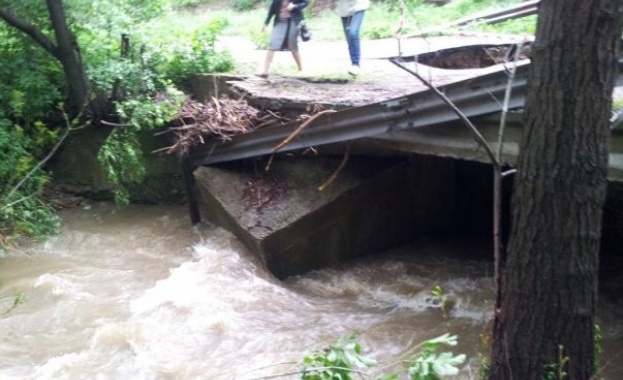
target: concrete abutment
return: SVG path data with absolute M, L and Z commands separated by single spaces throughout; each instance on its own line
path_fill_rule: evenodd
M 231 231 L 253 251 L 258 254 L 272 273 L 281 278 L 337 263 L 346 259 L 385 250 L 411 241 L 417 237 L 450 227 L 453 222 L 454 205 L 455 161 L 450 159 L 415 155 L 408 158 L 382 158 L 352 157 L 333 182 L 322 191 L 317 188 L 329 179 L 339 165 L 342 157 L 287 158 L 274 161 L 269 171 L 264 171 L 264 162 L 250 161 L 225 165 L 196 168 L 194 175 L 199 191 L 203 217 Z

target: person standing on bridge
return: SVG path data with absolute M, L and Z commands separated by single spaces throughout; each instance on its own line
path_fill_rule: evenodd
M 267 77 L 274 55 L 275 51 L 291 51 L 299 71 L 302 71 L 302 63 L 300 54 L 298 48 L 298 38 L 299 24 L 304 19 L 302 11 L 308 4 L 308 0 L 272 0 L 269 9 L 267 17 L 262 28 L 263 33 L 274 16 L 274 22 L 269 41 L 268 51 L 265 59 L 263 71 L 259 76 L 265 78 Z
M 360 41 L 360 31 L 366 10 L 369 8 L 370 0 L 333 0 L 336 12 L 341 19 L 343 28 L 347 43 L 351 64 L 351 66 L 348 72 L 353 76 L 357 76 L 360 71 L 360 60 L 361 56 Z

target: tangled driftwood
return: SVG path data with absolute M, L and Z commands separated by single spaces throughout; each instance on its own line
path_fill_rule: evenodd
M 267 110 L 259 110 L 249 105 L 244 99 L 236 100 L 224 98 L 220 99 L 213 98 L 209 101 L 200 102 L 188 98 L 180 109 L 177 116 L 172 121 L 166 131 L 160 133 L 172 133 L 174 142 L 171 146 L 157 150 L 171 154 L 176 153 L 186 153 L 194 146 L 205 143 L 206 139 L 216 138 L 226 142 L 236 135 L 243 134 L 268 125 L 287 122 L 290 120 L 274 112 Z

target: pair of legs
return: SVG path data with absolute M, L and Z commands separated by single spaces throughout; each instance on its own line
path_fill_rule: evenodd
M 354 13 L 353 15 L 346 17 L 341 17 L 344 32 L 348 46 L 350 59 L 353 66 L 360 66 L 361 51 L 360 48 L 360 31 L 363 20 L 366 11 L 362 10 Z
M 267 52 L 264 64 L 264 68 L 262 74 L 262 76 L 267 76 L 274 56 L 275 50 L 273 50 L 269 49 Z M 291 51 L 293 57 L 297 66 L 298 70 L 301 71 L 302 69 L 302 62 L 300 54 L 298 51 Z
M 275 51 L 291 51 L 293 57 L 299 71 L 302 71 L 302 62 L 298 47 L 298 29 L 296 23 L 291 19 L 284 19 L 278 21 L 273 28 L 270 36 L 269 45 L 264 64 L 262 76 L 267 76 L 274 56 Z

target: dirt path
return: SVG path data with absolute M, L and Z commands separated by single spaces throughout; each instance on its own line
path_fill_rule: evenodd
M 288 99 L 293 102 L 342 105 L 347 106 L 368 104 L 423 90 L 425 86 L 412 75 L 389 62 L 388 58 L 400 56 L 407 57 L 452 47 L 478 45 L 499 45 L 519 42 L 522 38 L 518 36 L 493 36 L 489 35 L 469 36 L 459 36 L 403 39 L 399 44 L 397 39 L 366 40 L 362 42 L 362 74 L 354 79 L 346 73 L 350 65 L 345 41 L 326 42 L 314 40 L 300 44 L 300 50 L 303 60 L 304 70 L 297 73 L 291 54 L 287 52 L 276 52 L 269 79 L 260 78 L 252 74 L 259 72 L 266 53 L 265 50 L 258 50 L 250 41 L 237 37 L 226 37 L 221 40 L 221 45 L 229 50 L 237 63 L 237 73 L 248 76 L 246 80 L 239 82 L 236 86 L 239 90 L 251 96 L 272 99 Z M 438 85 L 470 77 L 486 71 L 491 68 L 477 69 L 447 70 L 434 68 L 420 64 L 411 63 L 409 67 L 426 77 L 434 84 Z

